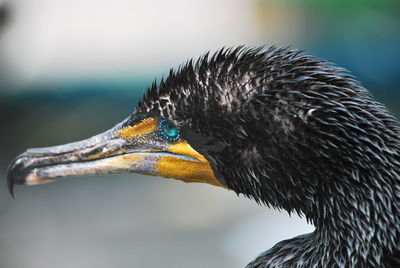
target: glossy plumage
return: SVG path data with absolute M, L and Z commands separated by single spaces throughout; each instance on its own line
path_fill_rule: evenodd
M 166 80 L 152 86 L 131 117 L 132 122 L 148 114 L 174 120 L 179 123 L 183 137 L 209 160 L 219 181 L 236 192 L 270 206 L 299 214 L 315 225 L 315 232 L 281 242 L 260 256 L 247 267 L 400 267 L 400 126 L 397 120 L 360 85 L 346 70 L 334 67 L 330 63 L 294 50 L 274 48 L 266 50 L 241 48 L 222 50 L 212 56 L 206 55 L 195 62 L 190 61 L 175 72 L 171 72 Z
M 207 54 L 195 62 L 189 61 L 158 84 L 154 83 L 130 117 L 110 130 L 86 140 L 61 146 L 28 150 L 16 158 L 9 167 L 7 179 L 11 194 L 15 184 L 32 185 L 53 181 L 68 176 L 120 173 L 140 173 L 178 179 L 188 182 L 201 182 L 229 189 L 253 199 L 258 203 L 299 214 L 315 225 L 315 231 L 279 243 L 256 258 L 247 267 L 400 267 L 400 123 L 358 83 L 346 70 L 334 67 L 329 63 L 297 51 L 272 47 L 268 49 L 239 47 L 235 49 L 224 49 L 211 56 Z

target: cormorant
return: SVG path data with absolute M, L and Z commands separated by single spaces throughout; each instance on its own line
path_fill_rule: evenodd
M 48 148 L 30 149 L 18 156 L 10 166 L 7 177 L 10 193 L 14 184 L 34 185 L 68 176 L 117 173 L 138 173 L 178 179 L 187 182 L 202 182 L 225 188 L 272 207 L 300 214 L 315 226 L 314 232 L 280 242 L 256 258 L 247 267 L 400 267 L 400 123 L 379 103 L 345 70 L 297 50 L 272 47 L 268 49 L 239 47 L 223 49 L 212 55 L 208 53 L 196 61 L 189 61 L 158 84 L 153 83 L 130 117 L 108 131 L 83 141 Z

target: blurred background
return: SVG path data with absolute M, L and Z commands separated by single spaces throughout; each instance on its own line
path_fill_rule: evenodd
M 106 130 L 129 115 L 133 110 L 137 101 L 153 80 L 167 74 L 170 68 L 210 50 L 244 44 L 250 46 L 267 45 L 291 46 L 331 61 L 352 71 L 368 89 L 396 115 L 400 115 L 400 2 L 396 0 L 263 0 L 150 0 L 146 1 L 124 0 L 0 0 L 0 268 L 95 267 L 242 267 L 262 252 L 281 240 L 314 230 L 303 219 L 259 206 L 251 201 L 227 191 L 210 186 L 136 175 L 104 176 L 67 179 L 37 187 L 16 187 L 16 201 L 7 193 L 4 176 L 8 163 L 26 148 L 55 145 L 82 139 Z

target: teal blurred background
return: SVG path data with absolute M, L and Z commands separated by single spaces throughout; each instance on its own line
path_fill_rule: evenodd
M 8 163 L 27 148 L 55 145 L 82 139 L 106 130 L 129 115 L 140 97 L 153 80 L 167 74 L 170 68 L 210 50 L 238 45 L 277 45 L 305 49 L 308 53 L 324 58 L 350 70 L 382 102 L 396 115 L 400 115 L 400 2 L 396 0 L 296 0 L 201 0 L 144 1 L 124 0 L 16 0 L 10 1 L 0 0 L 0 174 L 5 174 Z M 135 175 L 123 175 L 67 179 L 37 187 L 16 187 L 16 201 L 7 194 L 4 176 L 0 176 L 0 268 L 93 267 L 241 267 L 280 240 L 314 230 L 304 220 L 265 208 L 233 193 L 207 185 L 187 184 L 178 181 Z

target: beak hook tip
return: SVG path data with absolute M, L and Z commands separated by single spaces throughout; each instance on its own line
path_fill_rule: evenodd
M 11 180 L 9 176 L 7 179 L 7 182 L 8 190 L 12 198 L 15 199 L 14 186 L 14 182 L 13 184 L 12 178 Z
M 7 174 L 7 187 L 10 194 L 13 199 L 15 199 L 14 186 L 15 182 L 14 184 L 13 174 L 12 176 L 12 170 L 11 165 L 8 169 Z

